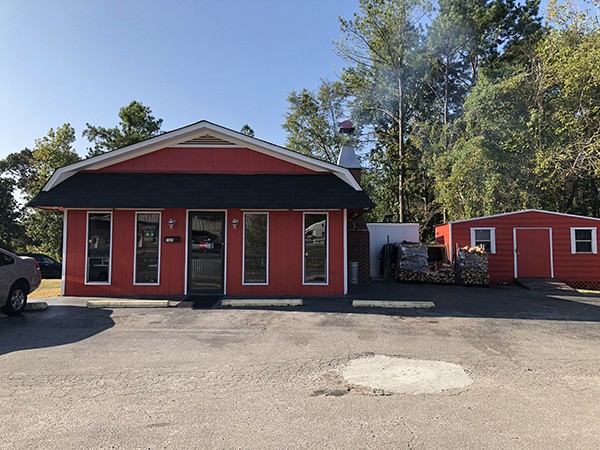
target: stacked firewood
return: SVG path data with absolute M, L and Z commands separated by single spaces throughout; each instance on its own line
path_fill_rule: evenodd
M 428 282 L 434 284 L 455 284 L 455 271 L 453 267 L 449 264 L 445 264 L 436 271 L 429 271 L 427 274 Z
M 428 257 L 427 246 L 420 244 L 403 242 L 399 244 L 396 268 L 396 280 L 406 282 L 428 282 Z
M 457 261 L 460 280 L 463 285 L 470 286 L 482 286 L 489 285 L 488 256 L 483 247 L 470 247 L 466 246 L 458 249 L 457 254 Z

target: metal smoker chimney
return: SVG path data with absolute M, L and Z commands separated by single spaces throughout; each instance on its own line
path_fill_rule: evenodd
M 350 120 L 345 120 L 339 124 L 340 127 L 339 132 L 342 137 L 342 147 L 338 157 L 337 165 L 349 169 L 361 169 L 361 166 L 355 152 L 351 137 L 356 128 Z M 347 137 L 343 138 L 345 134 Z

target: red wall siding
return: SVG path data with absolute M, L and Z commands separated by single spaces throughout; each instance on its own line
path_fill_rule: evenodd
M 187 212 L 181 209 L 168 209 L 161 212 L 161 245 L 160 286 L 133 286 L 133 275 L 135 227 L 135 210 L 113 210 L 112 285 L 85 285 L 86 224 L 87 218 L 86 211 L 68 210 L 67 234 L 65 296 L 174 296 L 183 295 L 185 291 L 186 224 Z M 344 291 L 343 224 L 343 211 L 329 211 L 329 285 L 303 286 L 302 269 L 303 211 L 273 211 L 269 213 L 269 286 L 243 286 L 242 280 L 243 212 L 237 209 L 229 209 L 227 215 L 227 235 L 226 250 L 227 254 L 226 283 L 228 295 L 268 296 L 285 295 L 311 296 L 342 295 Z M 182 242 L 165 244 L 164 236 L 181 236 Z M 171 217 L 177 221 L 173 230 L 168 229 L 168 221 Z M 231 221 L 238 218 L 239 224 L 234 230 Z
M 138 172 L 153 173 L 171 173 L 175 172 L 192 173 L 229 173 L 244 174 L 311 173 L 315 172 L 302 167 L 255 151 L 243 148 L 166 148 L 154 152 L 100 169 L 98 172 L 109 172 L 132 173 Z
M 112 257 L 112 270 L 111 285 L 85 285 L 86 226 L 87 212 L 80 210 L 69 210 L 68 216 L 65 295 L 100 296 L 158 296 L 182 294 L 184 287 L 184 273 L 179 264 L 171 264 L 175 261 L 185 261 L 185 210 L 167 210 L 162 211 L 161 222 L 161 246 L 160 286 L 133 286 L 133 277 L 135 226 L 135 211 L 125 210 L 119 210 L 113 211 Z M 182 237 L 182 243 L 165 244 L 163 237 L 167 235 L 178 235 Z M 174 218 L 177 222 L 173 231 L 169 230 L 167 222 L 170 218 Z
M 228 210 L 228 222 L 229 222 L 227 239 L 228 245 L 227 262 L 228 266 L 227 291 L 228 295 L 247 295 L 252 296 L 265 295 L 269 296 L 278 295 L 306 295 L 311 296 L 342 295 L 344 291 L 343 228 L 343 214 L 342 210 L 329 212 L 329 285 L 314 285 L 306 286 L 302 284 L 302 279 L 303 212 L 299 211 L 270 211 L 269 216 L 269 286 L 251 286 L 242 284 L 243 213 L 239 210 Z M 238 219 L 240 224 L 235 231 L 231 225 L 231 221 L 234 217 Z
M 453 261 L 454 254 L 453 250 L 450 245 L 450 225 L 446 223 L 446 224 L 439 225 L 435 227 L 435 237 L 436 243 L 440 244 L 444 244 L 446 247 L 446 253 L 449 259 Z
M 452 235 L 453 245 L 457 244 L 461 246 L 470 245 L 470 228 L 495 228 L 496 240 L 496 254 L 489 254 L 489 265 L 490 277 L 492 281 L 510 281 L 514 279 L 514 252 L 513 231 L 514 227 L 535 228 L 552 228 L 552 247 L 555 277 L 565 281 L 600 281 L 600 254 L 571 254 L 571 240 L 570 227 L 595 228 L 600 228 L 600 221 L 596 220 L 536 212 L 535 211 L 498 217 L 485 218 L 473 221 L 452 224 Z M 442 225 L 436 228 L 436 239 L 439 233 L 443 234 Z

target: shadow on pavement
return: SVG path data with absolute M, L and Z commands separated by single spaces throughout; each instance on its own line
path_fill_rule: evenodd
M 530 291 L 524 288 L 514 286 L 500 287 L 467 287 L 436 285 L 407 284 L 392 282 L 374 282 L 367 285 L 352 286 L 347 297 L 304 298 L 304 307 L 290 308 L 266 307 L 245 307 L 239 309 L 301 311 L 331 313 L 372 314 L 418 317 L 497 318 L 535 320 L 576 321 L 600 322 L 600 296 L 581 294 L 576 292 L 546 291 Z M 368 300 L 432 301 L 436 304 L 435 309 L 357 308 L 352 306 L 353 299 Z
M 223 297 L 222 295 L 190 295 L 185 298 L 185 301 L 193 303 L 192 309 L 210 309 L 214 307 Z
M 100 333 L 114 326 L 114 322 L 111 316 L 113 310 L 101 309 L 91 310 L 77 306 L 51 306 L 45 311 L 26 311 L 22 315 L 14 317 L 0 316 L 0 355 L 27 349 L 43 348 L 63 345 L 81 341 Z

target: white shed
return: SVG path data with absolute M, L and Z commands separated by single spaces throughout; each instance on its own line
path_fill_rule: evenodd
M 367 223 L 370 236 L 370 277 L 375 278 L 380 277 L 379 270 L 380 265 L 378 256 L 383 246 L 388 243 L 396 243 L 404 241 L 411 242 L 419 242 L 419 224 L 415 223 Z

